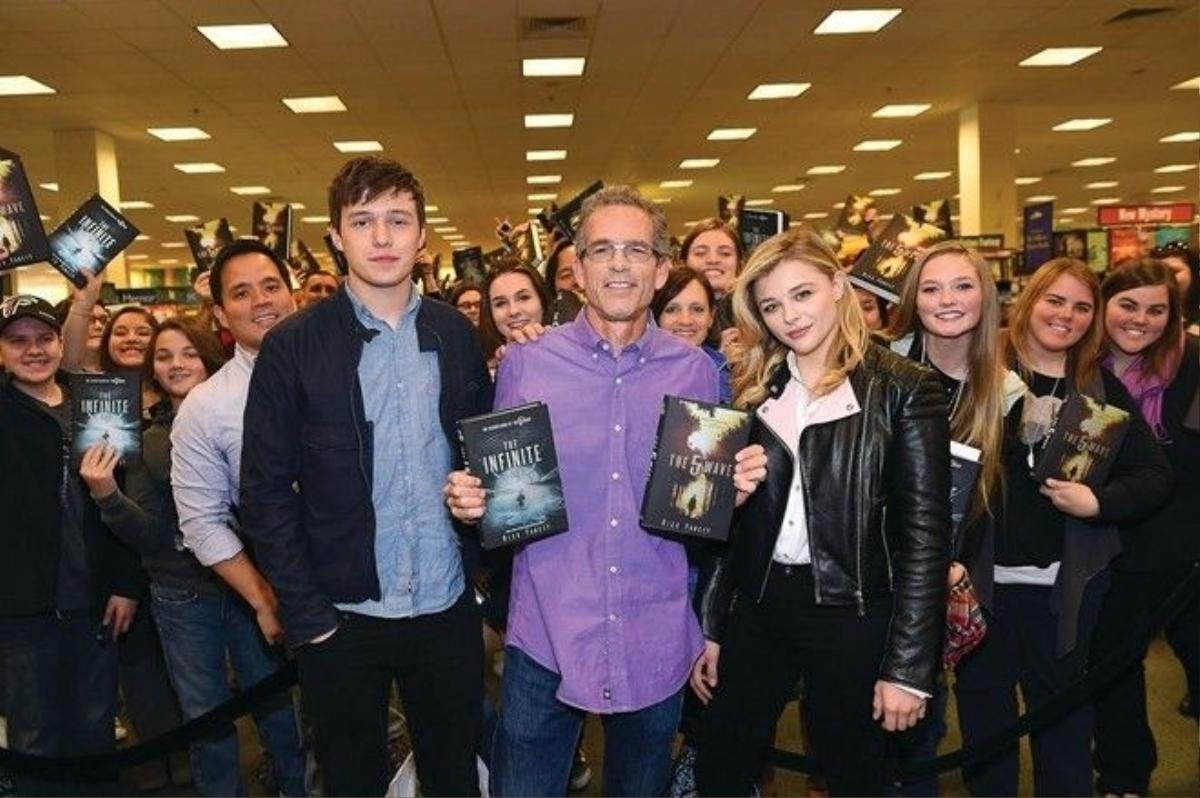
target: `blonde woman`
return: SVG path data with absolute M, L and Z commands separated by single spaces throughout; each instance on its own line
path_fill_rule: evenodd
M 700 738 L 696 771 L 699 791 L 711 795 L 748 795 L 783 708 L 803 675 L 813 745 L 833 794 L 876 795 L 884 793 L 884 731 L 905 730 L 922 718 L 937 670 L 950 548 L 949 435 L 946 398 L 932 373 L 870 342 L 856 298 L 827 245 L 808 229 L 797 228 L 761 244 L 737 281 L 733 302 L 740 338 L 734 350 L 734 404 L 753 411 L 752 441 L 765 447 L 769 462 L 766 479 L 736 515 L 727 557 L 709 573 L 704 588 L 703 618 L 707 647 L 693 670 L 692 687 L 710 706 Z

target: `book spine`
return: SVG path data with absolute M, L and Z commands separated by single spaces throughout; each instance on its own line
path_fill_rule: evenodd
M 656 428 L 655 443 L 651 453 L 650 462 L 650 471 L 647 485 L 644 491 L 642 504 L 639 514 L 639 521 L 644 523 L 647 516 L 657 480 L 661 478 L 658 460 L 659 449 L 662 442 L 665 423 L 671 399 L 670 396 L 665 395 Z

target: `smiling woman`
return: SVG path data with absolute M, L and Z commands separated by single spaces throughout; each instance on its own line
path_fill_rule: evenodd
M 486 356 L 490 361 L 499 347 L 513 340 L 514 333 L 532 324 L 549 325 L 551 304 L 544 282 L 533 268 L 511 259 L 500 264 L 489 273 L 482 286 L 482 299 L 479 314 L 479 328 Z

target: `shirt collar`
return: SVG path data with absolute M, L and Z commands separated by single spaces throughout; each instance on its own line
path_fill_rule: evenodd
M 598 334 L 588 318 L 586 305 L 577 315 L 575 319 L 566 326 L 568 336 L 589 351 L 601 350 L 608 351 L 612 346 Z M 654 341 L 663 334 L 655 322 L 651 313 L 645 332 L 637 340 L 627 345 L 622 351 L 634 352 L 639 353 L 642 358 L 648 358 L 653 348 Z
M 373 329 L 391 328 L 388 324 L 374 315 L 362 302 L 351 288 L 347 280 L 343 286 L 356 317 L 363 325 Z M 400 318 L 401 325 L 414 314 L 420 303 L 421 297 L 414 284 L 411 291 L 409 299 Z
M 257 352 L 253 352 L 239 343 L 235 343 L 234 354 L 233 358 L 252 370 L 257 356 Z

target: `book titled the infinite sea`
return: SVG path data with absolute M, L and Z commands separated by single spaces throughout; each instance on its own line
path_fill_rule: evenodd
M 97 275 L 122 251 L 130 245 L 139 233 L 137 228 L 98 195 L 93 195 L 49 235 L 50 263 L 79 288 L 87 284 L 80 270 L 87 269 Z
M 486 495 L 486 511 L 479 523 L 481 545 L 486 549 L 531 542 L 567 530 L 568 520 L 548 408 L 545 404 L 538 402 L 461 420 L 458 424 L 458 433 L 468 471 L 482 480 Z
M 641 510 L 641 525 L 647 528 L 678 535 L 715 540 L 727 540 L 736 496 L 733 478 L 736 453 L 747 445 L 750 432 L 750 413 L 732 408 L 673 396 L 666 396 L 659 423 L 653 463 Z
M 141 456 L 141 392 L 139 375 L 135 372 L 125 373 L 73 373 L 69 375 L 72 418 L 72 454 L 76 469 L 87 449 L 98 443 L 107 444 L 117 450 L 124 466 Z

